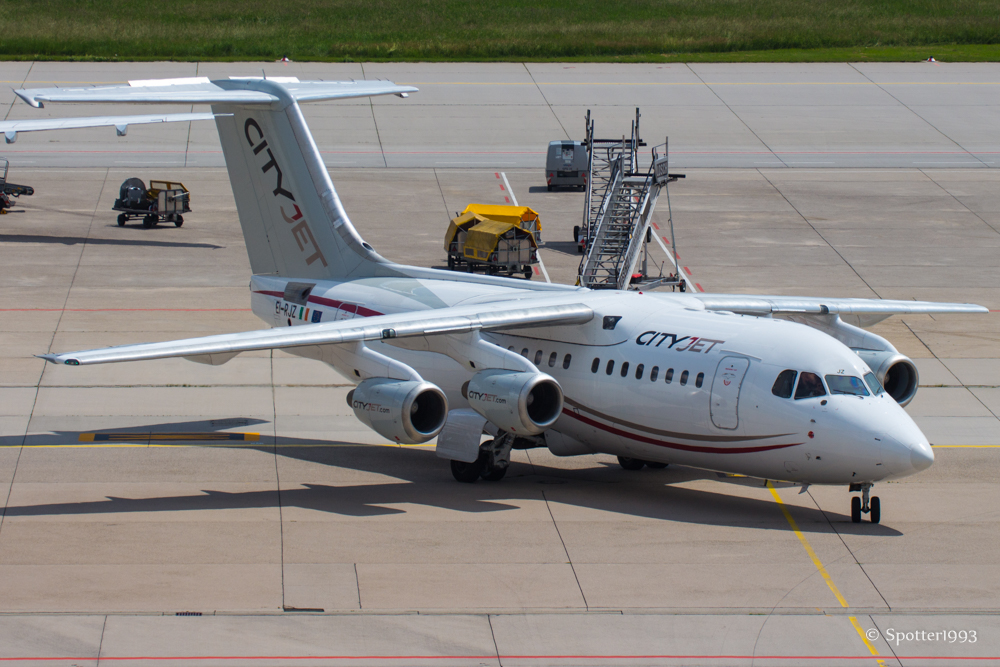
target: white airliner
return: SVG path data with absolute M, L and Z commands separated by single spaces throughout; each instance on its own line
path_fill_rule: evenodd
M 917 368 L 883 338 L 861 329 L 894 314 L 988 312 L 977 305 L 833 298 L 593 291 L 575 287 L 398 265 L 382 257 L 358 235 L 343 208 L 301 112 L 300 102 L 413 92 L 417 89 L 380 81 L 329 82 L 250 78 L 211 81 L 200 78 L 134 82 L 114 86 L 20 90 L 15 93 L 34 107 L 49 102 L 212 104 L 253 272 L 250 286 L 253 311 L 273 329 L 42 356 L 53 363 L 76 365 L 178 357 L 217 366 L 244 351 L 278 349 L 326 363 L 357 385 L 347 398 L 358 419 L 392 442 L 421 443 L 438 437 L 437 449 L 459 481 L 498 480 L 505 474 L 512 449 L 546 447 L 557 456 L 612 453 L 627 470 L 672 464 L 796 483 L 850 486 L 853 521 L 880 519 L 880 502 L 868 493 L 874 483 L 907 476 L 928 468 L 935 458 L 927 439 L 903 409 L 917 391 Z M 101 117 L 93 123 L 121 127 L 130 117 Z

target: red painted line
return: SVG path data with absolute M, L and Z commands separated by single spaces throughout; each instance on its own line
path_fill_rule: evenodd
M 505 200 L 509 205 L 510 201 L 509 197 L 504 196 Z
M 499 186 L 501 190 L 501 191 L 505 191 L 505 189 L 503 185 L 504 184 L 500 184 Z
M 500 178 L 499 172 L 495 172 L 495 176 L 497 179 L 501 179 Z
M 536 275 L 540 275 L 540 270 L 538 266 L 534 266 L 533 268 L 535 276 Z
M 658 225 L 654 222 L 655 223 L 651 223 L 653 227 L 657 230 L 659 230 L 659 229 Z
M 99 661 L 183 661 L 206 660 L 232 661 L 241 660 L 273 661 L 286 660 L 342 660 L 347 661 L 370 660 L 494 660 L 498 657 L 502 660 L 648 660 L 652 659 L 687 660 L 793 660 L 801 661 L 814 660 L 885 660 L 886 656 L 866 655 L 843 656 L 821 655 L 698 655 L 685 654 L 667 655 L 495 655 L 440 655 L 430 656 L 376 655 L 360 656 L 328 655 L 306 656 L 119 656 L 100 656 Z M 900 655 L 899 659 L 908 660 L 970 661 L 1000 661 L 1000 656 L 910 656 Z M 97 657 L 64 656 L 60 657 L 0 657 L 0 661 L 98 661 Z
M 757 447 L 735 447 L 729 448 L 686 445 L 659 440 L 621 430 L 607 425 L 579 414 L 564 407 L 563 413 L 582 422 L 594 427 L 619 436 L 662 447 L 700 453 L 727 454 L 737 454 L 754 453 L 786 448 L 800 445 L 805 443 L 795 443 L 779 445 L 772 445 Z
M 240 308 L 234 308 L 230 309 L 220 308 L 134 308 L 130 309 L 124 308 L 101 308 L 89 309 L 73 308 L 69 309 L 53 308 L 7 308 L 5 309 L 0 309 L 0 312 L 248 312 L 252 309 Z
M 696 286 L 700 292 L 704 292 L 705 291 L 701 285 L 699 284 L 701 283 L 695 283 Z
M 692 274 L 692 271 L 686 266 L 685 265 L 684 269 L 687 274 L 690 275 Z
M 670 242 L 665 236 L 661 236 L 661 237 L 669 246 Z

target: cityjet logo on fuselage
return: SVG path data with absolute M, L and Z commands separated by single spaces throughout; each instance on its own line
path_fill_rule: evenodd
M 671 340 L 666 349 L 672 349 L 676 351 L 687 351 L 709 353 L 716 345 L 723 344 L 725 340 L 719 340 L 688 336 L 680 337 L 676 334 L 653 331 L 645 331 L 636 338 L 637 345 L 660 347 L 667 339 Z
M 289 217 L 283 206 L 279 204 L 279 209 L 285 221 L 292 226 L 291 231 L 300 251 L 304 253 L 313 252 L 305 258 L 306 264 L 310 265 L 317 260 L 321 261 L 324 267 L 328 266 L 327 261 L 317 245 L 309 225 L 298 206 L 292 193 L 282 187 L 283 173 L 268 145 L 260 126 L 253 118 L 247 118 L 245 125 L 245 135 L 252 149 L 255 156 L 265 152 L 268 160 L 260 169 L 265 174 L 273 170 L 276 177 L 276 185 L 272 192 L 274 197 L 284 197 L 290 201 L 294 209 L 294 215 Z

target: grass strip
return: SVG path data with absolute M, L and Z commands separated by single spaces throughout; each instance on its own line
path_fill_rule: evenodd
M 939 59 L 1000 61 L 1000 4 L 993 0 L 601 0 L 382 0 L 219 0 L 148 3 L 120 0 L 0 0 L 6 27 L 0 37 L 0 58 L 49 60 L 273 60 L 286 56 L 296 61 L 402 61 L 411 60 L 514 61 L 682 61 L 721 62 L 891 60 Z

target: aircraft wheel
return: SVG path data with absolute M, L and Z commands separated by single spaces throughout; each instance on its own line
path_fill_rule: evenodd
M 119 227 L 125 226 L 126 223 L 128 219 L 127 215 L 123 213 L 122 213 L 118 215 L 117 219 L 117 223 Z
M 663 469 L 667 467 L 668 463 L 644 461 L 646 466 L 652 469 Z
M 878 497 L 872 497 L 870 500 L 870 519 L 871 523 L 876 524 L 880 523 L 880 501 Z
M 851 498 L 851 517 L 853 523 L 861 523 L 861 500 L 859 496 L 855 496 Z
M 637 471 L 644 467 L 646 463 L 640 459 L 618 456 L 617 459 L 622 468 L 633 471 Z
M 473 483 L 479 479 L 482 474 L 485 467 L 485 458 L 481 455 L 475 462 L 465 462 L 450 460 L 452 474 L 457 481 L 465 483 Z
M 486 481 L 496 482 L 501 480 L 507 474 L 508 467 L 497 467 L 487 470 L 485 469 L 481 474 L 481 478 Z
M 174 219 L 174 223 L 176 227 L 180 227 L 183 225 L 184 221 L 183 216 L 178 214 Z

